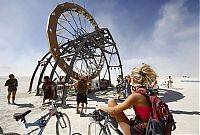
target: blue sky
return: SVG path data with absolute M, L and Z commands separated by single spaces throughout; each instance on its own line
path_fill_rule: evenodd
M 109 29 L 117 45 L 123 66 L 124 74 L 129 74 L 132 68 L 139 65 L 144 62 L 151 65 L 157 72 L 159 76 L 166 76 L 170 75 L 175 76 L 181 76 L 185 75 L 192 76 L 199 76 L 199 0 L 193 0 L 133 0 L 74 0 L 74 2 L 86 8 L 93 16 L 99 25 L 101 27 L 105 27 Z M 46 33 L 47 21 L 49 14 L 52 12 L 56 5 L 68 1 L 56 0 L 28 0 L 0 0 L 0 51 L 0 76 L 6 76 L 11 73 L 13 73 L 18 76 L 31 75 L 37 63 L 49 50 Z

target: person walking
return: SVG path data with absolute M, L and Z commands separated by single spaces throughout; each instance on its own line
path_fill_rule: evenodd
M 8 86 L 8 93 L 7 98 L 8 104 L 11 104 L 10 100 L 11 94 L 12 96 L 12 104 L 17 104 L 15 102 L 15 98 L 18 85 L 18 82 L 14 75 L 15 74 L 10 74 L 9 77 L 10 78 L 6 81 L 5 86 Z

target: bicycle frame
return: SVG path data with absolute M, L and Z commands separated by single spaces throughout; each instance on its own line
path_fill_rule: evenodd
M 27 128 L 35 126 L 39 126 L 40 131 L 39 131 L 38 135 L 42 135 L 43 132 L 47 124 L 53 115 L 58 113 L 57 108 L 53 108 L 50 112 L 40 118 L 39 119 L 32 123 L 27 123 L 24 117 L 23 121 L 22 119 L 24 126 L 25 124 L 25 128 Z M 32 132 L 36 131 L 34 130 L 35 131 L 30 131 Z
M 40 130 L 38 134 L 38 135 L 42 135 L 43 132 L 45 128 L 52 116 L 55 116 L 56 118 L 56 134 L 59 134 L 64 131 L 58 129 L 64 129 L 65 132 L 68 132 L 69 135 L 71 134 L 71 127 L 69 117 L 68 118 L 67 114 L 63 113 L 60 111 L 59 111 L 56 103 L 58 102 L 53 100 L 43 104 L 43 105 L 48 104 L 49 110 L 49 112 L 44 115 L 40 118 L 33 122 L 27 122 L 26 119 L 26 115 L 27 115 L 32 111 L 30 110 L 29 110 L 23 113 L 15 113 L 13 116 L 16 121 L 20 121 L 19 120 L 25 125 L 25 128 L 33 127 L 34 126 L 38 126 L 38 128 L 34 129 L 28 133 L 27 134 L 34 132 L 39 129 Z

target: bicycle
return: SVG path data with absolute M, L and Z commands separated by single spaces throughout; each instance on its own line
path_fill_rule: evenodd
M 54 100 L 51 101 L 43 104 L 43 105 L 48 104 L 49 108 L 49 112 L 37 120 L 31 123 L 27 123 L 26 120 L 25 116 L 29 114 L 32 111 L 30 110 L 29 110 L 23 113 L 15 113 L 13 116 L 16 121 L 22 120 L 21 121 L 25 126 L 25 128 L 34 127 L 32 126 L 36 126 L 40 127 L 33 130 L 29 133 L 27 134 L 29 134 L 36 131 L 36 130 L 40 129 L 38 135 L 42 135 L 43 132 L 45 128 L 52 116 L 56 116 L 57 119 L 56 124 L 56 134 L 59 135 L 63 134 L 68 135 L 72 134 L 71 133 L 71 126 L 69 118 L 67 115 L 68 114 L 63 113 L 60 111 L 58 111 L 58 108 L 56 104 L 58 102 Z
M 104 112 L 100 110 L 96 110 L 92 113 L 87 115 L 89 116 L 87 117 L 91 117 L 92 118 L 91 121 L 92 121 L 88 126 L 88 135 L 110 135 L 114 133 L 112 132 L 114 132 L 119 135 L 123 135 L 123 134 L 118 128 L 116 121 L 113 121 L 113 120 L 109 114 Z M 95 129 L 91 130 L 93 129 L 91 128 L 94 123 L 95 125 Z M 92 133 L 93 132 L 95 133 Z

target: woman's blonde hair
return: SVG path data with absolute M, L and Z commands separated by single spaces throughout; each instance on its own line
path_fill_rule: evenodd
M 133 85 L 138 86 L 142 86 L 147 87 L 151 85 L 155 80 L 156 82 L 156 78 L 157 76 L 155 72 L 150 66 L 146 64 L 142 64 L 142 66 L 133 68 L 132 73 L 131 71 L 132 81 Z

